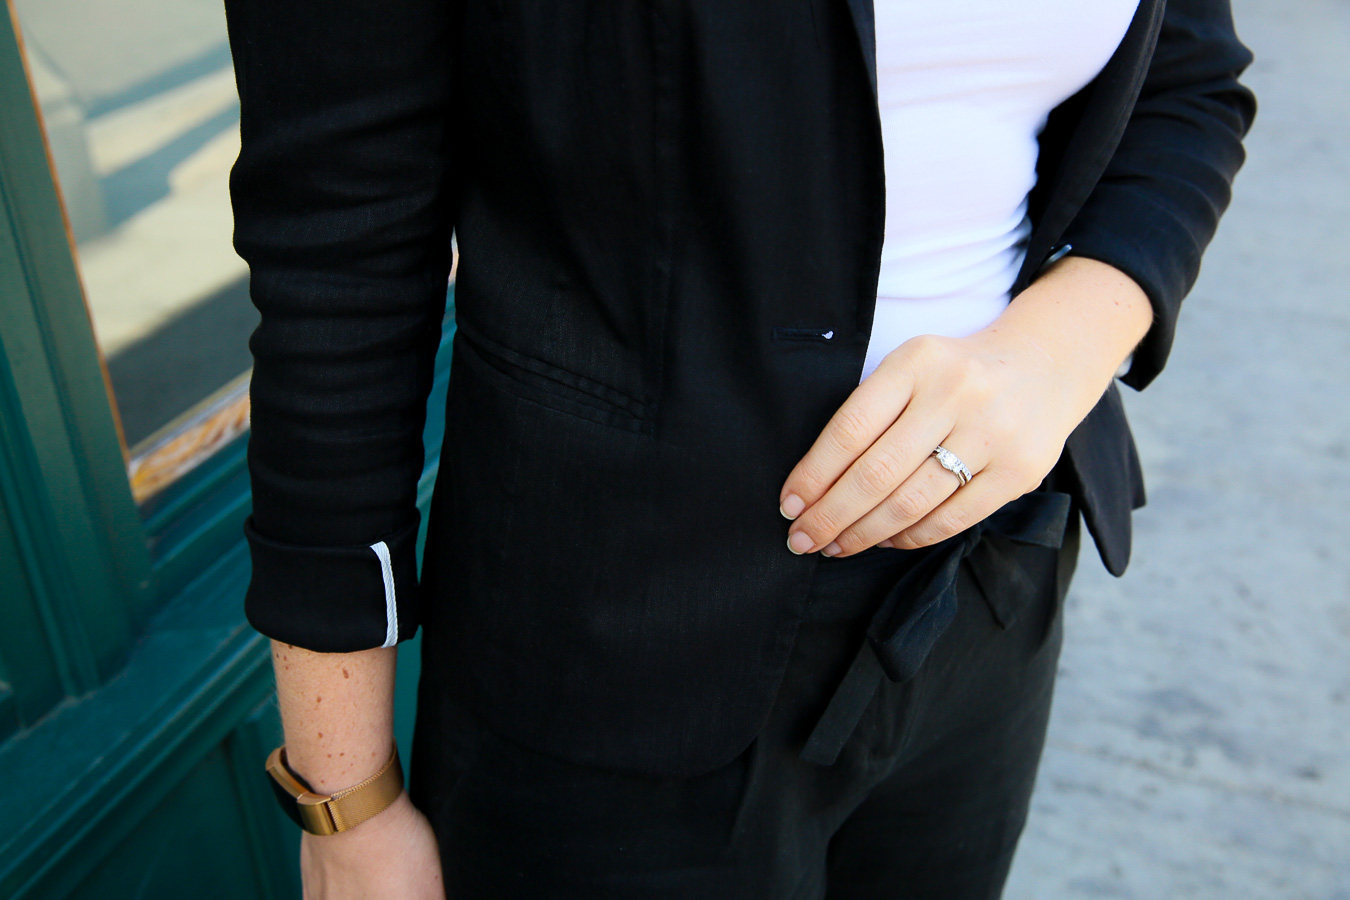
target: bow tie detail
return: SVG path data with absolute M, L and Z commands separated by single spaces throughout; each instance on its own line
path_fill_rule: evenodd
M 1062 546 L 1071 505 L 1070 495 L 1053 491 L 1034 491 L 1012 501 L 982 521 L 932 547 L 891 586 L 871 619 L 864 644 L 814 729 L 801 755 L 806 760 L 825 765 L 833 765 L 884 675 L 897 684 L 913 677 L 957 614 L 959 568 L 968 558 L 971 574 L 988 599 L 996 617 L 1005 628 L 1012 623 L 1019 608 L 1036 593 L 1037 585 L 1016 559 L 1014 544 L 1026 544 L 1056 549 Z
M 897 683 L 913 677 L 935 643 L 955 617 L 957 606 L 957 584 L 960 565 L 988 536 L 1055 549 L 1062 545 L 1071 497 L 1059 492 L 1033 492 L 1013 501 L 969 529 L 934 546 L 927 556 L 896 581 L 873 617 L 866 636 L 886 676 Z M 987 541 L 980 555 L 991 557 L 971 569 L 987 596 L 1007 592 L 1021 601 L 1036 589 L 1032 580 L 999 541 Z M 1020 603 L 1012 602 L 999 616 L 1002 625 L 1007 626 Z M 1003 582 L 1001 591 L 994 591 L 993 579 Z

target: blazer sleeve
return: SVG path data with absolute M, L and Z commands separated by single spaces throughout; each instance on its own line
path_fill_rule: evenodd
M 416 548 L 419 522 L 415 493 L 424 462 L 422 434 L 450 272 L 454 198 L 451 121 L 455 3 L 451 0 L 412 0 L 389 5 L 373 0 L 224 0 L 241 107 L 241 151 L 230 176 L 235 248 L 250 267 L 250 296 L 262 319 L 248 342 L 254 361 L 248 458 L 254 508 L 243 526 L 253 565 L 244 608 L 251 625 L 267 636 L 315 651 L 342 652 L 385 646 L 413 637 L 418 625 Z
M 1107 262 L 1131 276 L 1146 291 L 1154 310 L 1154 323 L 1136 350 L 1123 382 L 1142 390 L 1162 369 L 1171 348 L 1180 304 L 1198 277 L 1200 260 L 1230 199 L 1232 181 L 1245 158 L 1242 142 L 1255 114 L 1255 98 L 1237 79 L 1253 59 L 1234 31 L 1229 0 L 1167 0 L 1157 47 L 1121 141 L 1102 178 L 1063 237 L 1075 254 Z

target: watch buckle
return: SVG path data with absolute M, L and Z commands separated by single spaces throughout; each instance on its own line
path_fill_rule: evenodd
M 332 817 L 329 805 L 330 798 L 312 793 L 306 791 L 295 798 L 302 826 L 305 830 L 317 835 L 331 835 L 337 833 L 338 829 Z

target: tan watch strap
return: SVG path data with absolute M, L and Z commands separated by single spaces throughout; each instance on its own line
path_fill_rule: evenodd
M 267 760 L 266 769 L 272 780 L 284 809 L 304 830 L 317 835 L 329 835 L 351 829 L 388 808 L 403 790 L 403 774 L 396 745 L 389 759 L 378 772 L 358 784 L 329 795 L 318 794 L 302 779 L 289 769 L 283 745 L 272 751 Z

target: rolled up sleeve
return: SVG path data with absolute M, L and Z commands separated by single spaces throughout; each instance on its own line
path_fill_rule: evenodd
M 1154 323 L 1134 353 L 1123 382 L 1140 390 L 1160 373 L 1170 352 L 1181 302 L 1197 278 L 1202 257 L 1231 198 L 1231 183 L 1245 158 L 1242 143 L 1255 115 L 1255 97 L 1237 80 L 1253 58 L 1235 34 L 1229 0 L 1168 0 L 1158 44 L 1139 98 L 1105 174 L 1064 236 L 1075 254 L 1111 264 L 1133 278 L 1146 292 L 1154 309 Z
M 451 158 L 456 2 L 420 0 L 389 4 L 366 0 L 224 0 L 241 104 L 241 151 L 230 176 L 235 248 L 250 267 L 250 295 L 261 319 L 249 342 L 254 361 L 248 462 L 254 507 L 244 526 L 253 566 L 244 609 L 251 625 L 269 637 L 319 652 L 344 652 L 391 645 L 414 635 L 418 626 L 416 487 L 425 462 L 422 435 L 446 298 L 456 191 Z

